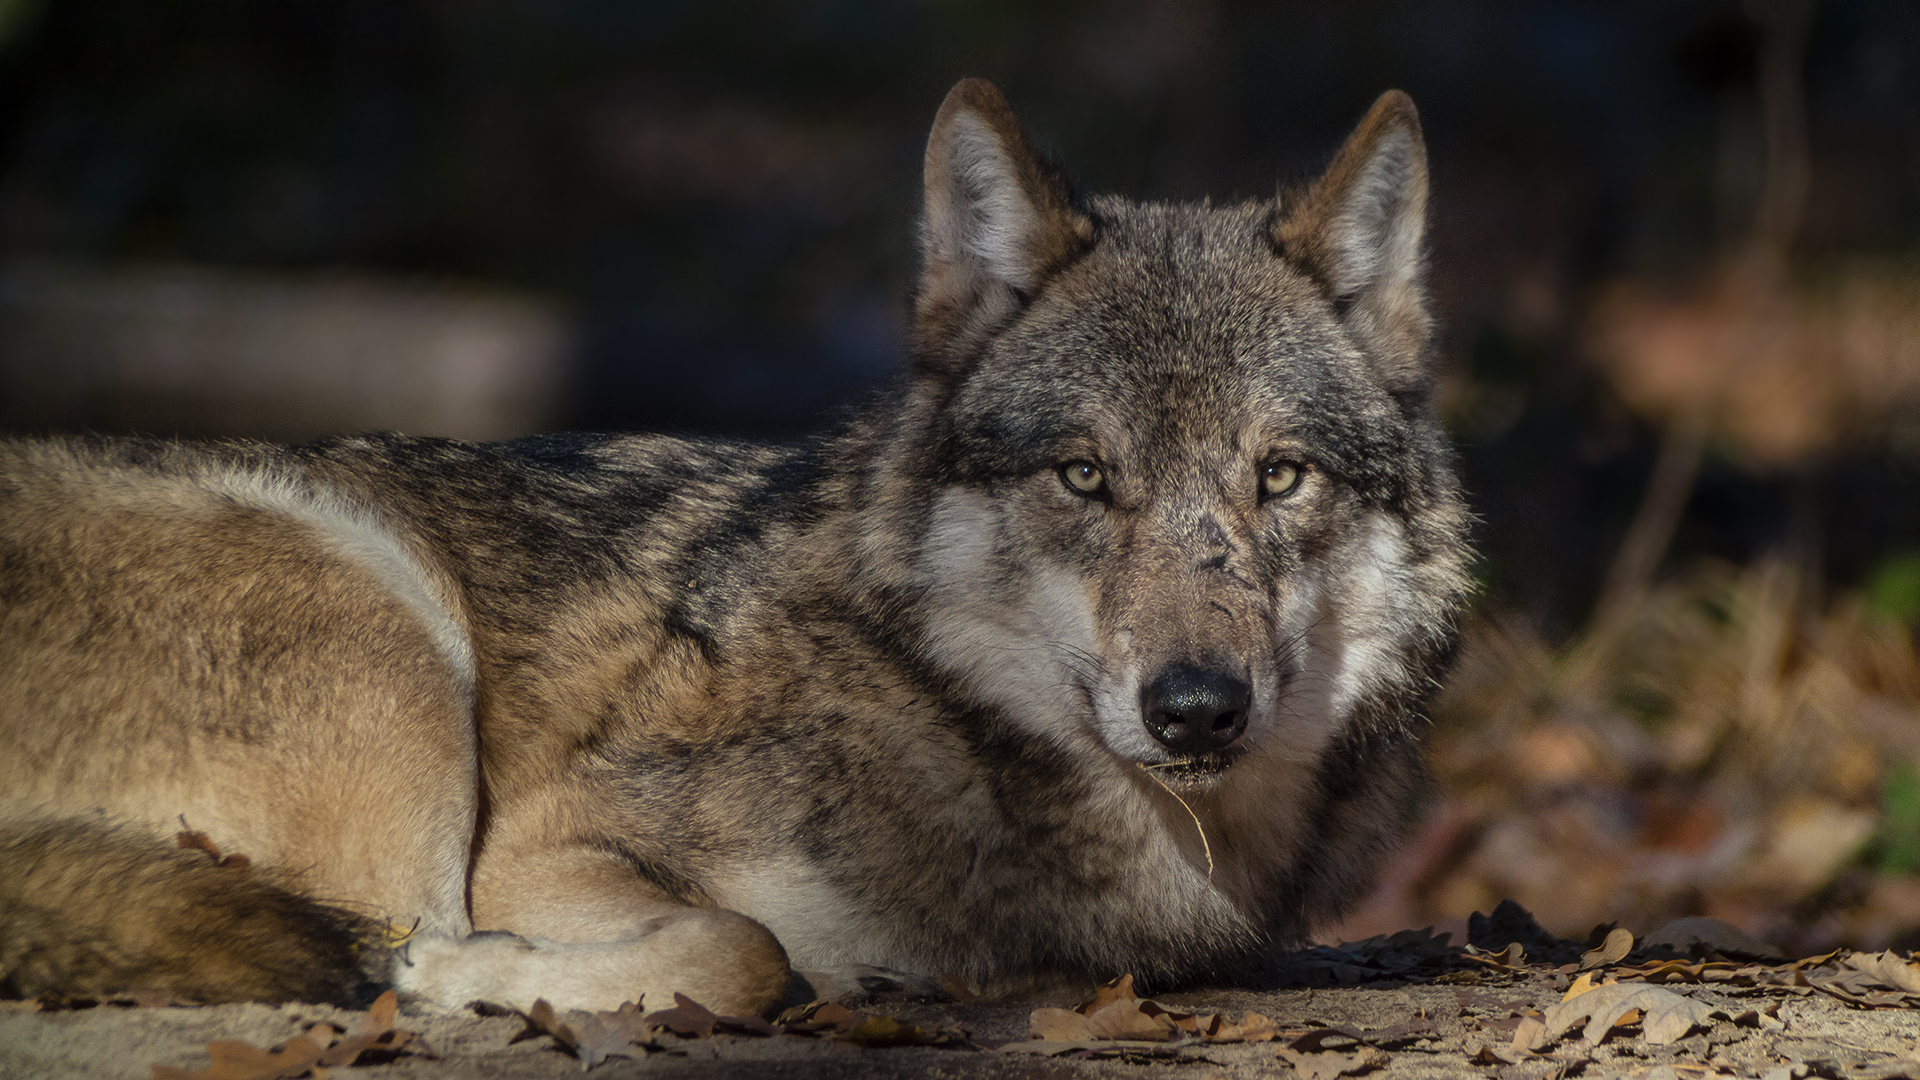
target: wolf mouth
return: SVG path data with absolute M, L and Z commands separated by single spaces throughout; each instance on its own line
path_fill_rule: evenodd
M 1219 782 L 1234 763 L 1244 756 L 1244 750 L 1238 746 L 1222 751 L 1173 759 L 1167 761 L 1138 763 L 1152 776 L 1170 786 L 1192 789 L 1209 787 Z

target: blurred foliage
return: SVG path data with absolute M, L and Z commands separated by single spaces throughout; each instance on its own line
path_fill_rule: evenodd
M 1866 587 L 1867 597 L 1873 606 L 1884 614 L 1911 624 L 1920 624 L 1920 551 L 1907 551 L 1888 557 L 1873 570 Z
M 1886 778 L 1882 791 L 1882 814 L 1875 846 L 1875 868 L 1880 874 L 1895 875 L 1912 874 L 1920 870 L 1920 772 L 1911 761 L 1895 766 Z
M 1920 663 L 1912 627 L 1888 617 L 1853 591 L 1822 600 L 1820 582 L 1790 564 L 1768 561 L 1748 567 L 1700 564 L 1557 646 L 1512 617 L 1483 619 L 1471 625 L 1456 671 L 1435 707 L 1434 767 L 1445 794 L 1368 924 L 1435 924 L 1512 897 L 1560 933 L 1614 920 L 1642 929 L 1685 915 L 1717 916 L 1784 947 L 1815 952 L 1846 942 L 1881 948 L 1920 927 L 1920 889 L 1909 875 L 1920 854 Z

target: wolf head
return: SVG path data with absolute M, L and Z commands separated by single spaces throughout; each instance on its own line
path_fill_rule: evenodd
M 1431 406 L 1430 325 L 1421 283 L 1427 171 L 1418 117 L 1405 94 L 1384 94 L 1315 184 L 1272 200 L 1232 206 L 1143 204 L 1105 196 L 1081 202 L 1035 155 L 1001 95 L 986 81 L 966 80 L 952 90 L 935 120 L 925 160 L 924 263 L 915 312 L 916 395 L 931 510 L 914 572 L 937 597 L 924 635 L 932 659 L 1013 723 L 1057 741 L 1104 750 L 1201 793 L 1224 782 L 1249 755 L 1309 763 L 1357 726 L 1404 729 L 1419 708 L 1451 643 L 1453 615 L 1465 591 L 1465 513 Z

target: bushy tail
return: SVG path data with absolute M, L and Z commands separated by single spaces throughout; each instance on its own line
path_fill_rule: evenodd
M 0 826 L 0 996 L 99 997 L 151 992 L 199 1002 L 294 1001 L 362 1005 L 377 991 L 388 956 L 374 921 L 278 887 L 261 871 L 219 862 L 204 851 L 170 847 L 150 836 L 81 819 Z

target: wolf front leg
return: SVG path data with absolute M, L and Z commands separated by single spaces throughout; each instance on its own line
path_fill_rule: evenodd
M 767 928 L 742 914 L 721 908 L 688 906 L 665 898 L 634 871 L 603 852 L 582 846 L 506 859 L 483 858 L 474 879 L 474 925 L 482 930 L 468 937 L 428 936 L 410 943 L 395 979 L 405 989 L 451 1009 L 478 1000 L 528 1007 L 541 997 L 558 1008 L 613 1010 L 625 1002 L 644 1002 L 647 1007 L 669 1007 L 676 991 L 723 1015 L 765 1015 L 785 998 L 791 978 L 785 951 Z

